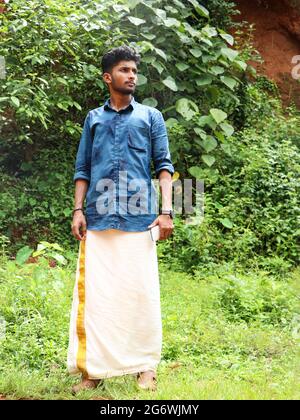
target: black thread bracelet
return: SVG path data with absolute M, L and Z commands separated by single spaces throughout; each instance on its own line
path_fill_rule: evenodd
M 84 209 L 82 208 L 77 208 L 72 211 L 72 216 L 74 216 L 74 213 L 79 210 L 80 210 L 84 213 L 83 214 L 85 214 L 84 211 Z

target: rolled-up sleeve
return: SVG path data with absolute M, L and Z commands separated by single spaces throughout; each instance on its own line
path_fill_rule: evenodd
M 92 139 L 90 125 L 90 113 L 88 113 L 85 119 L 82 133 L 77 153 L 75 165 L 75 173 L 73 179 L 74 183 L 78 179 L 84 179 L 90 182 L 91 166 L 92 143 Z
M 167 133 L 165 122 L 161 112 L 157 110 L 152 114 L 151 132 L 152 154 L 152 158 L 154 165 L 156 177 L 158 177 L 159 173 L 162 169 L 169 171 L 172 176 L 175 171 L 172 164 Z

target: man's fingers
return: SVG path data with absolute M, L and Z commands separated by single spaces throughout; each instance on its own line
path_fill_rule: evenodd
M 72 224 L 72 231 L 73 235 L 77 240 L 81 240 L 82 239 L 82 235 L 81 237 L 79 230 L 79 226 L 78 224 L 74 224 L 73 226 Z
M 173 228 L 166 227 L 164 228 L 165 227 L 160 227 L 160 238 L 158 239 L 163 240 L 168 239 L 171 235 L 173 231 Z

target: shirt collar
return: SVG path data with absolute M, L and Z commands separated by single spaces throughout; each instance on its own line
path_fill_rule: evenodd
M 133 96 L 132 99 L 129 105 L 125 108 L 119 111 L 119 112 L 121 111 L 125 111 L 129 109 L 134 109 L 136 106 L 136 102 Z M 111 107 L 110 102 L 110 98 L 109 98 L 105 101 L 104 105 L 104 109 L 107 110 L 111 110 L 116 111 L 112 108 Z

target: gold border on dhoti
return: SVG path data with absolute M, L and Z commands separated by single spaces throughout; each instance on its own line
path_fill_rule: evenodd
M 78 347 L 77 356 L 76 360 L 78 369 L 82 372 L 83 377 L 88 378 L 88 374 L 86 366 L 86 341 L 85 318 L 85 240 L 80 241 L 79 266 L 78 291 L 78 306 L 76 327 L 78 339 Z

